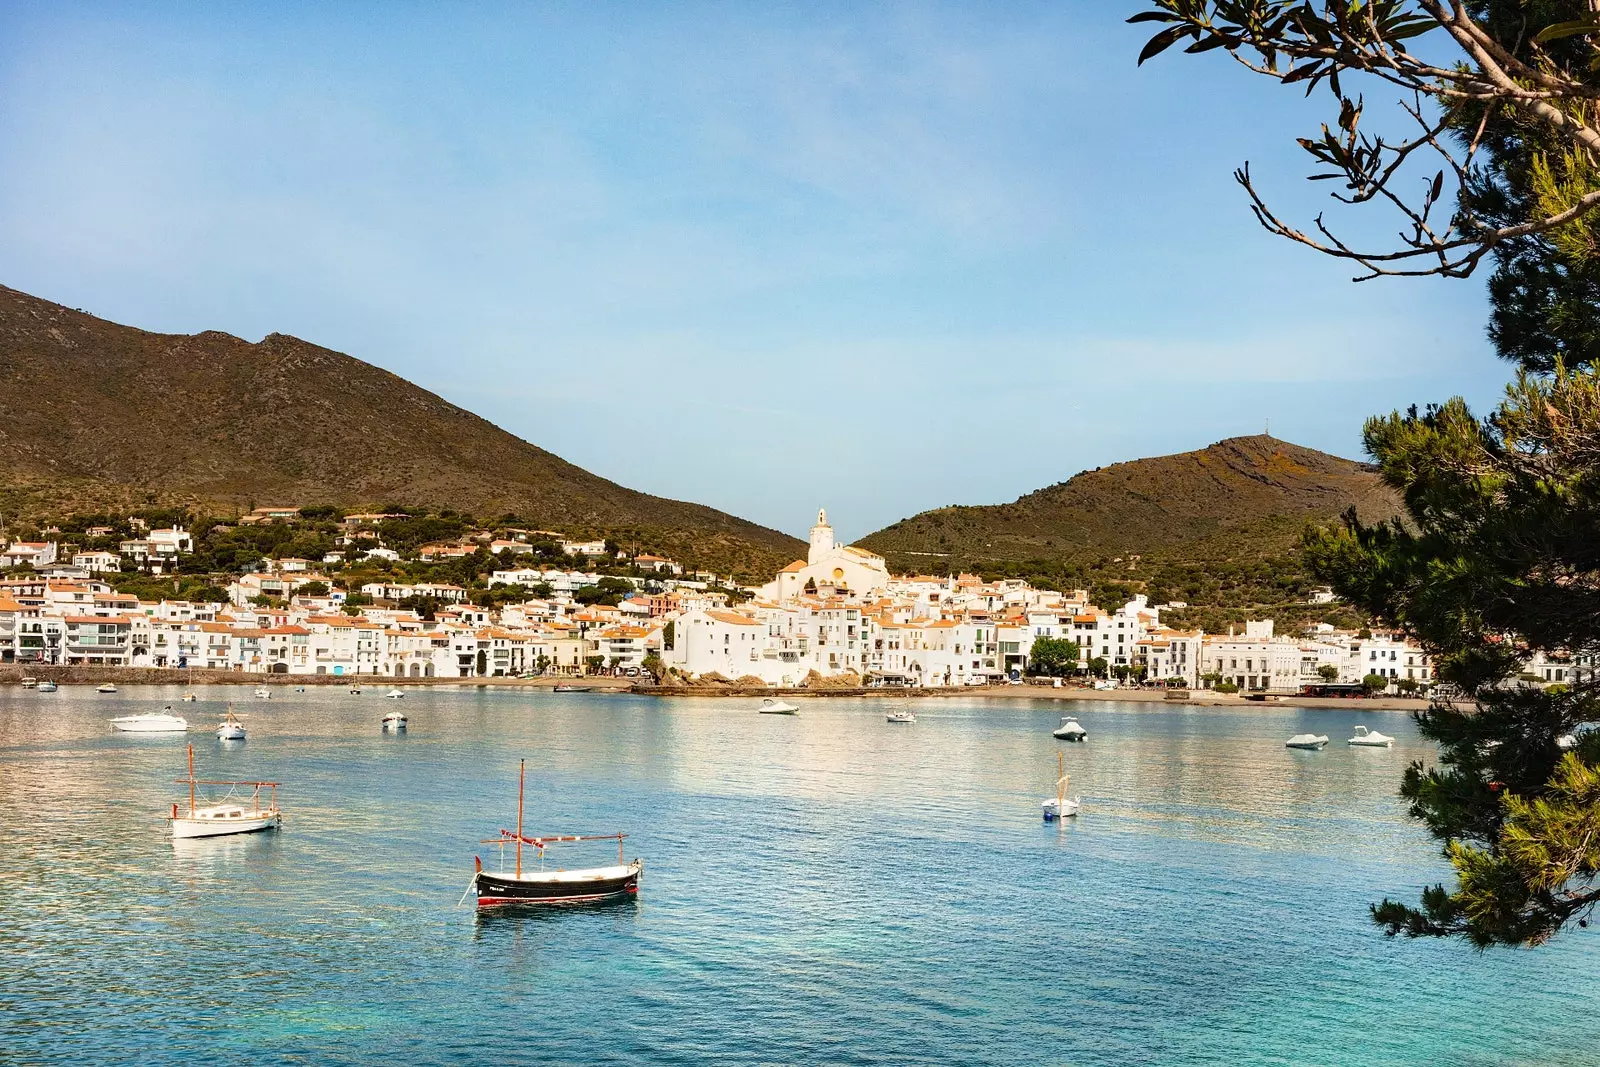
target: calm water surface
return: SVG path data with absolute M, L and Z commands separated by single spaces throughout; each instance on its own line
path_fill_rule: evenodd
M 805 702 L 796 719 L 755 715 L 741 702 L 457 689 L 409 692 L 407 737 L 382 737 L 377 722 L 392 702 L 328 689 L 252 701 L 246 689 L 207 689 L 181 710 L 196 726 L 213 726 L 230 698 L 246 716 L 251 739 L 231 746 L 191 731 L 201 777 L 280 779 L 287 823 L 281 833 L 173 845 L 159 816 L 182 791 L 183 738 L 113 735 L 104 719 L 174 702 L 180 691 L 130 686 L 119 695 L 0 693 L 0 1061 L 333 1063 L 1408 1064 L 1600 1064 L 1600 1014 L 1572 1009 L 1600 998 L 1600 953 L 1585 932 L 1540 951 L 1476 954 L 1457 945 L 1388 941 L 1366 920 L 1366 904 L 1386 894 L 1407 898 L 1445 873 L 1430 843 L 1405 817 L 1393 790 L 1406 761 L 1428 755 L 1405 714 L 1282 708 L 1227 710 L 1107 703 L 1071 705 L 1092 735 L 1085 746 L 1061 746 L 1049 736 L 1062 707 L 1046 701 L 918 701 L 916 726 L 886 725 L 881 702 Z M 629 853 L 647 861 L 639 901 L 599 909 L 481 917 L 461 906 L 479 839 L 515 822 L 517 758 L 528 758 L 530 832 L 630 832 Z M 1051 792 L 1061 749 L 1086 813 L 1065 827 L 1041 823 L 1038 802 Z M 1393 751 L 1343 747 L 1357 721 L 1401 738 Z M 1281 741 L 1307 729 L 1335 739 L 1323 753 L 1287 752 Z

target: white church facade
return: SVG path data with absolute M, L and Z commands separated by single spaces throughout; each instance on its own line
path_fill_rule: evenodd
M 760 590 L 761 598 L 780 603 L 802 595 L 840 596 L 861 601 L 881 595 L 888 587 L 890 577 L 884 558 L 862 548 L 837 544 L 824 509 L 819 511 L 817 521 L 810 531 L 810 546 L 806 560 L 793 562 L 777 575 L 776 579 Z

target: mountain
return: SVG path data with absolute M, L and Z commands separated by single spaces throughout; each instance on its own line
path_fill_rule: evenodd
M 588 472 L 389 372 L 352 357 L 279 333 L 254 344 L 221 332 L 169 336 L 120 325 L 0 286 L 0 504 L 9 514 L 53 515 L 179 504 L 230 511 L 259 504 L 414 505 L 451 508 L 486 517 L 512 513 L 531 524 L 627 535 L 689 562 L 766 575 L 805 547 L 797 539 L 711 508 L 636 492 Z
M 1374 467 L 1259 435 L 1227 439 L 1196 451 L 1126 462 L 1086 472 L 1007 504 L 947 507 L 921 513 L 868 536 L 858 543 L 889 558 L 892 567 L 940 573 L 959 568 L 1105 586 L 1107 597 L 1140 590 L 1157 597 L 1234 608 L 1230 616 L 1302 603 L 1308 582 L 1294 550 L 1307 522 L 1332 520 L 1352 505 L 1369 522 L 1399 514 L 1399 499 L 1382 482 Z

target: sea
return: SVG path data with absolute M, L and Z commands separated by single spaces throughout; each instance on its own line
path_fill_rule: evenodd
M 1385 938 L 1367 908 L 1387 896 L 1409 901 L 1450 871 L 1395 793 L 1404 767 L 1433 757 L 1405 712 L 954 697 L 913 701 L 915 725 L 887 724 L 885 700 L 803 699 L 796 717 L 756 715 L 753 701 L 466 687 L 413 688 L 392 702 L 378 689 L 274 687 L 265 701 L 241 687 L 196 688 L 197 703 L 178 703 L 182 690 L 126 685 L 120 693 L 0 691 L 0 1063 L 573 1064 L 1571 1065 L 1600 1063 L 1600 954 L 1592 931 L 1574 930 L 1541 949 L 1478 952 L 1459 943 Z M 477 855 L 491 869 L 503 861 L 491 838 L 516 824 L 520 762 L 525 761 L 527 833 L 627 833 L 626 854 L 645 861 L 639 897 L 616 905 L 482 914 L 464 897 Z M 285 825 L 277 832 L 174 844 L 161 817 L 183 796 L 187 740 L 201 779 L 278 781 Z M 171 705 L 191 721 L 188 735 L 116 734 L 107 719 Z M 1046 824 L 1040 804 L 1055 792 L 1059 756 L 1084 807 L 1077 819 Z M 582 867 L 616 861 L 614 843 L 551 848 L 547 864 Z M 247 742 L 218 743 L 213 730 L 230 702 L 249 726 Z M 1346 747 L 1357 723 L 1397 737 L 1392 750 Z M 1061 744 L 1050 732 L 1069 711 L 1089 730 L 1086 744 Z M 1322 752 L 1285 750 L 1284 739 L 1305 731 L 1333 738 Z M 410 717 L 404 736 L 384 735 L 380 716 L 398 707 Z

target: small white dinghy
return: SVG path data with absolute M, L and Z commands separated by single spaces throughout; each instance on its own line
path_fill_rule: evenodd
M 58 686 L 56 682 L 47 679 L 38 683 L 36 691 L 42 693 L 53 693 L 58 691 Z
M 270 690 L 264 687 L 259 687 L 254 690 L 254 697 L 258 699 L 271 699 L 271 694 Z
M 1079 724 L 1074 716 L 1064 716 L 1061 723 L 1053 732 L 1053 737 L 1070 742 L 1082 742 L 1086 740 L 1087 732 L 1085 728 Z
M 1081 808 L 1081 797 L 1069 798 L 1066 794 L 1070 781 L 1064 770 L 1064 757 L 1058 752 L 1058 767 L 1057 796 L 1043 801 L 1043 817 L 1046 822 L 1077 816 Z
M 276 782 L 225 782 L 215 781 L 199 782 L 194 776 L 192 743 L 188 748 L 189 776 L 176 782 L 189 784 L 190 794 L 187 812 L 181 812 L 180 805 L 173 803 L 169 816 L 174 840 L 208 837 L 254 832 L 278 827 L 281 823 L 281 814 L 275 802 Z M 196 801 L 197 784 L 253 787 L 252 797 L 248 804 L 226 800 L 213 805 L 199 806 Z M 264 786 L 272 790 L 266 807 L 261 805 L 260 790 Z
M 183 717 L 173 714 L 170 706 L 160 713 L 147 713 L 110 719 L 112 729 L 125 732 L 183 732 L 188 730 L 189 725 Z
M 96 692 L 102 694 L 114 694 L 118 692 L 117 687 L 110 683 L 104 683 L 96 688 Z
M 190 703 L 197 702 L 197 696 L 192 693 L 186 693 L 181 699 L 181 701 Z
M 771 697 L 763 699 L 757 711 L 762 714 L 795 715 L 799 710 L 798 706 Z
M 1285 742 L 1287 748 L 1310 750 L 1320 750 L 1329 744 L 1329 738 L 1325 735 L 1317 735 L 1306 733 L 1295 735 Z
M 889 723 L 908 724 L 915 724 L 916 720 L 915 714 L 911 710 L 904 708 L 900 708 L 886 713 L 886 720 Z
M 406 715 L 397 711 L 385 715 L 382 719 L 382 729 L 387 732 L 402 732 L 407 729 L 408 721 Z
M 217 727 L 216 734 L 218 739 L 222 741 L 242 741 L 246 739 L 246 728 L 230 706 L 226 712 L 224 721 Z
M 1376 731 L 1372 731 L 1363 725 L 1358 725 L 1354 727 L 1355 735 L 1347 740 L 1347 745 L 1362 747 L 1380 747 L 1389 748 L 1394 744 L 1394 738 Z
M 402 691 L 396 688 L 391 688 L 385 695 L 387 699 L 402 699 L 406 696 Z

